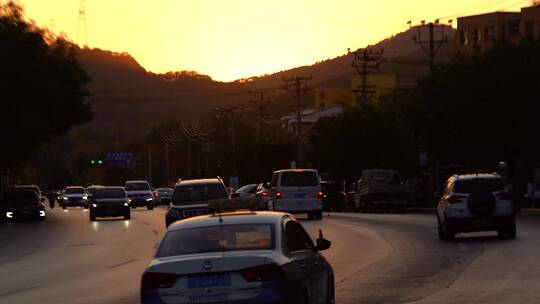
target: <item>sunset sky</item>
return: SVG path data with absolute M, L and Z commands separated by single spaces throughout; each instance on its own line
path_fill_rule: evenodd
M 89 46 L 120 52 L 128 52 L 146 69 L 155 72 L 164 72 L 172 70 L 194 70 L 218 80 L 226 81 L 278 71 L 319 61 L 346 53 L 347 48 L 356 49 L 378 41 L 407 28 L 406 21 L 432 20 L 436 18 L 452 19 L 459 15 L 466 15 L 497 10 L 512 10 L 529 4 L 533 1 L 501 0 L 382 0 L 378 1 L 356 0 L 134 0 L 86 0 L 86 15 Z M 20 0 L 28 17 L 58 33 L 63 32 L 72 40 L 77 41 L 78 8 L 80 0 Z

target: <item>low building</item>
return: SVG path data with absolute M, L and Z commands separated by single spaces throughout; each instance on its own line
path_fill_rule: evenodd
M 338 105 L 324 108 L 312 109 L 308 109 L 304 110 L 301 114 L 300 122 L 302 126 L 302 134 L 306 134 L 321 118 L 335 116 L 343 113 L 343 106 Z M 286 129 L 292 133 L 296 133 L 298 128 L 298 113 L 289 113 L 281 118 L 282 127 Z
M 507 43 L 511 44 L 515 43 L 519 43 L 525 39 L 540 39 L 540 5 L 522 8 L 520 12 L 496 12 L 484 14 L 462 17 L 457 19 L 458 27 L 454 42 L 456 51 L 463 53 L 470 53 L 476 50 L 484 51 L 491 48 L 496 44 Z

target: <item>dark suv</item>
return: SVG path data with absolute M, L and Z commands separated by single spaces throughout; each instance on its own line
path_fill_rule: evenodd
M 19 220 L 38 220 L 42 221 L 45 220 L 45 208 L 42 202 L 42 200 L 34 190 L 16 188 L 5 191 L 4 195 L 0 201 L 0 222 L 5 221 L 9 222 Z
M 172 199 L 171 206 L 166 214 L 165 221 L 167 227 L 175 221 L 195 216 L 208 214 L 208 202 L 217 199 L 228 199 L 228 194 L 226 188 L 222 180 L 218 178 L 212 179 L 184 180 L 178 182 L 175 186 Z

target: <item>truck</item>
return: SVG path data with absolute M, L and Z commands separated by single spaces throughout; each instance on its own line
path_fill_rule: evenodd
M 364 170 L 360 179 L 356 184 L 356 188 L 354 200 L 355 205 L 355 209 L 364 212 L 389 211 L 405 211 L 413 197 L 414 187 L 403 183 L 400 175 L 397 170 L 378 170 Z

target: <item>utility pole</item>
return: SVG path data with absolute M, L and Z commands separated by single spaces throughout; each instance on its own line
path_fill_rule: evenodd
M 149 149 L 147 149 L 148 155 L 148 180 L 151 185 L 152 185 L 152 151 Z
M 383 50 L 375 51 L 371 48 L 360 48 L 355 53 L 354 61 L 352 62 L 352 66 L 356 69 L 361 81 L 359 86 L 353 90 L 353 91 L 357 97 L 357 103 L 360 104 L 365 103 L 368 101 L 370 94 L 374 93 L 376 92 L 372 89 L 376 86 L 369 85 L 368 80 L 368 75 L 374 74 L 379 71 L 379 67 L 382 61 Z
M 264 95 L 264 91 L 261 90 L 257 91 L 250 91 L 255 97 L 251 100 L 255 105 L 255 116 L 258 120 L 258 133 L 259 137 L 264 137 L 264 125 L 265 121 L 270 115 L 266 111 L 267 107 L 271 102 L 269 97 L 265 101 Z
M 187 157 L 188 177 L 191 178 L 192 176 L 192 142 L 208 142 L 210 139 L 210 134 L 207 132 L 200 129 L 197 124 L 194 123 L 190 124 L 182 124 L 182 132 L 184 136 L 187 143 Z M 199 174 L 201 170 L 200 169 L 200 160 L 197 167 L 197 174 Z
M 417 30 L 417 36 L 413 37 L 413 41 L 421 47 L 421 48 L 428 57 L 428 61 L 431 73 L 435 66 L 435 59 L 438 52 L 443 45 L 448 41 L 448 37 L 444 34 L 445 25 L 441 25 L 438 18 L 433 22 L 429 22 L 428 24 L 422 19 L 421 24 L 416 26 Z M 422 38 L 422 29 L 428 27 L 428 36 L 427 40 Z M 435 27 L 440 27 L 440 37 L 436 39 L 435 36 Z M 450 26 L 453 20 L 449 20 Z M 407 24 L 411 24 L 410 20 Z
M 234 114 L 245 109 L 243 107 L 233 106 L 224 108 L 219 106 L 218 105 L 215 109 L 216 114 L 216 118 L 229 117 L 230 121 L 230 135 L 232 155 L 232 160 L 233 166 L 232 170 L 234 175 L 238 173 L 237 171 L 236 148 L 235 121 L 236 119 Z
M 302 99 L 307 91 L 308 91 L 307 82 L 313 78 L 311 77 L 295 76 L 293 77 L 284 77 L 283 80 L 286 84 L 285 88 L 292 96 L 295 100 L 295 104 L 294 108 L 296 112 L 297 124 L 297 167 L 301 167 L 303 162 L 303 132 L 302 123 L 303 111 L 306 106 L 302 103 Z

